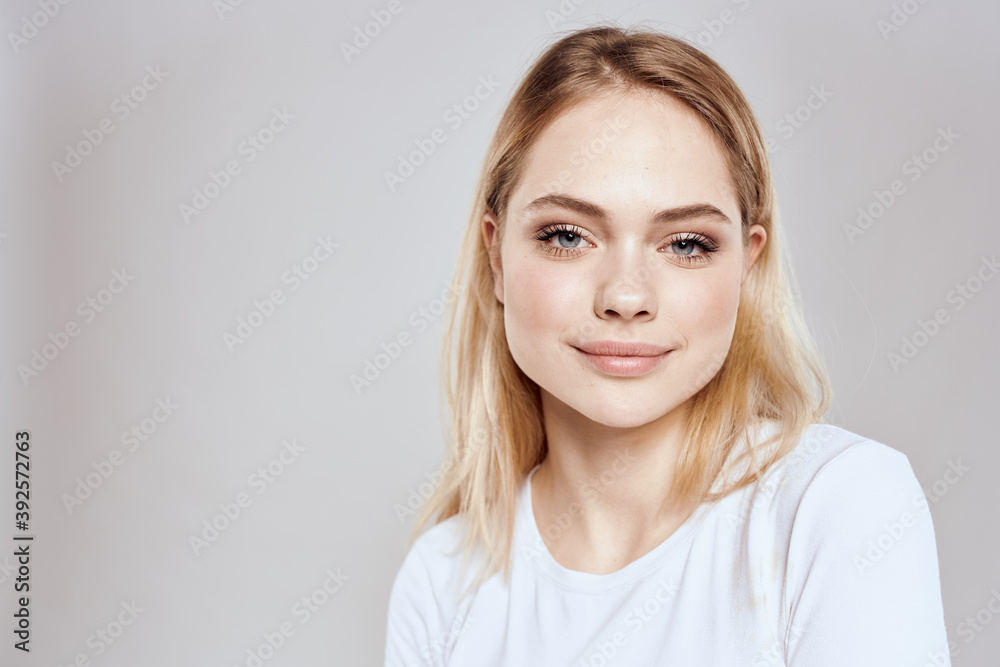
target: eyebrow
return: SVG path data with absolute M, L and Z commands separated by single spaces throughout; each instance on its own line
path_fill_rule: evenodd
M 592 218 L 609 219 L 609 214 L 603 208 L 595 204 L 572 196 L 561 194 L 550 194 L 539 197 L 525 206 L 523 212 L 529 213 L 541 208 L 552 206 L 562 207 Z M 697 203 L 689 205 L 661 210 L 653 216 L 652 222 L 658 224 L 665 224 L 697 217 L 713 218 L 717 221 L 730 224 L 733 222 L 718 208 L 710 203 Z

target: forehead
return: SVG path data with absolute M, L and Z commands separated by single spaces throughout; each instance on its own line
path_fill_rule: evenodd
M 516 208 L 539 196 L 559 192 L 589 198 L 604 198 L 610 206 L 627 202 L 657 207 L 708 201 L 723 209 L 733 219 L 739 220 L 726 154 L 717 136 L 700 116 L 685 104 L 668 94 L 649 90 L 609 93 L 584 100 L 560 114 L 537 138 L 529 150 L 523 171 L 511 199 L 512 208 Z

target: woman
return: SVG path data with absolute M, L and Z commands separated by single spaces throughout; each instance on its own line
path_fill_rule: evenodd
M 386 666 L 790 665 L 794 666 L 949 665 L 935 539 L 927 504 L 905 454 L 822 421 L 830 401 L 830 381 L 800 316 L 786 268 L 764 141 L 750 106 L 731 78 L 710 58 L 682 41 L 655 32 L 596 27 L 569 34 L 548 49 L 527 73 L 503 115 L 484 167 L 461 253 L 457 283 L 467 287 L 450 312 L 441 366 L 451 413 L 450 445 L 435 492 L 422 509 L 413 536 L 432 518 L 436 524 L 415 540 L 397 576 L 389 600 Z

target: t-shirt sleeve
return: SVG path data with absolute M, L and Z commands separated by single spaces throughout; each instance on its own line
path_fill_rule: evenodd
M 783 602 L 788 622 L 784 640 L 788 667 L 881 667 L 892 665 L 950 667 L 943 611 L 936 541 L 927 501 L 905 454 L 875 441 L 867 440 L 849 447 L 819 469 L 801 496 L 791 529 Z
M 385 667 L 444 667 L 442 652 L 435 649 L 435 643 L 441 640 L 441 618 L 445 610 L 441 609 L 426 554 L 424 540 L 418 540 L 408 553 L 395 579 L 390 595 L 388 606 L 385 657 Z

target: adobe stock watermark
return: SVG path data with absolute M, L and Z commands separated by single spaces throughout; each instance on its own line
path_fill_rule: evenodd
M 917 356 L 921 349 L 925 348 L 951 319 L 952 315 L 946 307 L 936 309 L 931 317 L 926 320 L 918 319 L 916 330 L 908 336 L 904 335 L 901 339 L 900 347 L 887 353 L 887 359 L 893 371 L 897 374 L 900 367 L 909 363 Z M 982 256 L 979 266 L 975 273 L 964 281 L 955 285 L 946 295 L 946 302 L 954 305 L 953 312 L 957 312 L 966 306 L 1000 270 L 1000 266 L 994 253 L 990 257 Z
M 478 620 L 471 616 L 463 617 L 457 616 L 448 629 L 443 631 L 428 644 L 424 645 L 419 652 L 426 665 L 435 665 L 439 664 L 446 651 L 453 647 L 461 636 Z
M 982 607 L 973 614 L 968 615 L 956 627 L 956 633 L 963 639 L 966 646 L 972 643 L 992 622 L 1000 613 L 1000 591 L 996 586 L 989 591 L 990 596 Z M 961 648 L 956 640 L 949 644 L 951 658 L 961 654 Z
M 28 364 L 19 364 L 16 369 L 24 385 L 28 386 L 29 382 L 47 368 L 82 330 L 81 324 L 72 318 L 63 325 L 61 330 L 47 334 L 48 342 L 43 344 L 40 350 L 36 347 L 31 350 Z M 98 314 L 104 312 L 121 292 L 134 280 L 134 276 L 129 274 L 126 266 L 111 272 L 112 277 L 105 288 L 98 291 L 96 295 L 87 297 L 77 305 L 76 312 L 83 320 L 83 326 L 94 321 Z
M 190 203 L 182 202 L 177 206 L 183 223 L 189 224 L 192 218 L 202 213 L 229 187 L 236 176 L 242 173 L 244 165 L 251 163 L 274 142 L 278 135 L 285 131 L 296 116 L 288 111 L 284 105 L 281 109 L 274 107 L 270 118 L 265 125 L 238 144 L 235 155 L 243 158 L 242 162 L 237 158 L 229 159 L 219 171 L 210 170 L 208 179 L 202 186 L 193 188 L 193 196 Z
M 360 395 L 363 389 L 370 387 L 402 354 L 404 350 L 414 342 L 415 337 L 425 332 L 443 313 L 447 305 L 460 294 L 459 289 L 451 284 L 451 280 L 445 280 L 445 287 L 437 298 L 433 299 L 425 306 L 421 306 L 410 314 L 408 318 L 412 331 L 401 331 L 387 343 L 383 341 L 380 345 L 381 352 L 376 353 L 373 358 L 365 358 L 362 363 L 363 368 L 360 374 L 354 373 L 348 377 L 356 396 Z
M 545 10 L 544 15 L 551 29 L 555 30 L 558 25 L 565 22 L 576 13 L 577 9 L 589 0 L 560 0 L 554 8 Z
M 18 567 L 11 563 L 10 555 L 4 557 L 2 561 L 0 561 L 0 584 L 3 584 L 13 577 L 13 575 L 17 574 Z
M 875 537 L 867 542 L 867 549 L 862 553 L 853 556 L 853 562 L 859 574 L 863 576 L 865 572 L 875 566 L 903 540 L 911 528 L 917 525 L 918 521 L 930 521 L 929 505 L 923 493 L 918 493 L 910 500 L 917 513 L 905 510 L 893 521 L 882 524 L 882 531 Z
M 843 228 L 849 242 L 853 244 L 856 238 L 867 232 L 894 204 L 908 190 L 902 179 L 894 179 L 885 190 L 876 189 L 873 193 L 873 200 L 866 205 L 857 209 L 858 215 L 855 224 L 845 223 Z M 915 182 L 936 163 L 942 154 L 948 151 L 961 136 L 954 132 L 950 125 L 946 128 L 938 128 L 937 135 L 921 153 L 913 155 L 901 165 L 902 174 L 910 176 L 910 182 Z
M 798 467 L 825 450 L 825 446 L 833 441 L 833 432 L 821 426 L 809 431 L 800 441 L 793 450 L 782 458 L 772 472 L 766 473 L 763 479 L 757 485 L 752 494 L 743 501 L 738 512 L 729 512 L 727 519 L 729 526 L 733 528 L 746 524 L 753 512 L 759 510 L 774 498 L 784 479 L 795 473 Z
M 91 466 L 94 470 L 81 477 L 75 477 L 76 485 L 72 493 L 63 493 L 60 497 L 68 513 L 71 514 L 78 508 L 102 486 L 126 460 L 126 454 L 121 450 L 113 449 L 106 458 L 99 461 L 92 461 Z M 173 414 L 180 407 L 168 397 L 155 399 L 155 406 L 148 417 L 133 425 L 121 434 L 120 440 L 127 453 L 133 453 L 146 443 Z
M 685 34 L 685 39 L 695 42 L 703 48 L 708 48 L 726 31 L 727 27 L 735 23 L 739 14 L 731 9 L 722 9 L 716 17 L 702 21 L 703 30 L 693 31 L 693 39 L 690 32 Z M 751 7 L 751 0 L 730 0 L 742 12 Z
M 275 287 L 262 299 L 254 299 L 252 308 L 246 317 L 241 316 L 237 318 L 234 332 L 225 331 L 221 337 L 231 355 L 237 347 L 245 343 L 265 322 L 275 315 L 278 307 L 286 303 L 286 295 L 280 287 Z M 280 280 L 283 285 L 289 285 L 289 292 L 294 293 L 332 257 L 332 251 L 340 247 L 339 243 L 332 242 L 329 235 L 317 237 L 313 250 L 300 260 L 294 263 L 281 275 Z
M 615 631 L 594 643 L 593 650 L 590 655 L 577 661 L 572 667 L 604 667 L 616 657 L 621 649 L 632 639 L 650 625 L 665 608 L 672 606 L 679 590 L 679 585 L 672 577 L 665 579 L 661 576 L 652 581 L 655 585 L 654 592 L 645 600 L 635 605 L 622 617 L 622 624 L 626 627 Z
M 244 0 L 213 0 L 212 7 L 221 23 L 226 19 L 227 15 L 232 13 L 243 4 Z
M 787 650 L 783 649 L 781 643 L 775 638 L 769 647 L 758 652 L 752 660 L 751 667 L 786 667 L 785 659 Z M 803 628 L 793 622 L 789 626 L 790 634 L 787 649 L 789 653 L 805 634 Z
M 51 165 L 58 182 L 62 182 L 66 175 L 70 174 L 83 163 L 84 159 L 92 153 L 116 128 L 114 118 L 106 117 L 97 123 L 97 127 L 82 130 L 83 139 L 74 144 L 66 144 L 64 162 L 53 160 Z M 147 99 L 148 95 L 160 85 L 171 74 L 161 70 L 159 65 L 146 67 L 144 77 L 133 88 L 117 97 L 110 105 L 111 112 L 119 122 L 126 120 L 139 105 Z
M 253 500 L 249 493 L 241 491 L 232 500 L 218 504 L 219 512 L 210 518 L 203 520 L 200 531 L 188 535 L 188 542 L 195 556 L 199 556 L 238 520 L 252 504 Z M 280 478 L 305 450 L 305 445 L 299 445 L 294 438 L 289 441 L 285 440 L 279 454 L 263 466 L 259 467 L 247 477 L 246 485 L 258 496 L 263 493 Z
M 587 480 L 578 490 L 582 496 L 582 502 L 572 502 L 565 511 L 550 513 L 551 523 L 541 529 L 535 545 L 522 544 L 520 549 L 523 555 L 529 559 L 538 557 L 547 549 L 543 537 L 554 543 L 559 540 L 574 522 L 576 518 L 582 514 L 587 507 L 597 501 L 612 487 L 619 482 L 624 474 L 633 467 L 638 459 L 627 449 L 622 449 L 617 452 L 612 464 L 593 479 Z
M 398 154 L 398 164 L 394 171 L 386 170 L 383 175 L 389 191 L 393 192 L 410 177 L 435 153 L 439 144 L 443 144 L 448 138 L 448 131 L 438 126 L 425 137 L 414 139 L 415 149 L 410 151 L 405 155 Z M 487 101 L 501 84 L 493 79 L 493 74 L 486 77 L 480 76 L 477 85 L 471 94 L 466 96 L 460 101 L 452 104 L 441 116 L 451 131 L 455 131 L 478 110 L 482 102 Z
M 340 49 L 345 58 L 346 62 L 350 63 L 354 57 L 359 56 L 393 21 L 395 17 L 403 11 L 404 7 L 400 0 L 389 0 L 384 8 L 374 9 L 369 12 L 372 19 L 361 25 L 355 26 L 351 42 L 340 41 Z
M 876 26 L 882 36 L 883 40 L 887 42 L 892 34 L 899 31 L 929 0 L 904 0 L 898 4 L 893 4 L 892 9 L 887 18 L 879 18 L 876 22 Z
M 971 471 L 971 467 L 962 464 L 961 459 L 947 461 L 948 467 L 940 478 L 934 481 L 930 486 L 922 488 L 927 500 L 937 504 L 942 498 L 948 494 L 951 488 L 964 478 L 965 474 Z
M 274 656 L 296 632 L 298 628 L 309 622 L 317 612 L 327 605 L 351 578 L 338 567 L 336 571 L 326 569 L 324 581 L 294 603 L 290 610 L 290 614 L 298 623 L 298 627 L 290 620 L 283 620 L 273 631 L 262 633 L 263 642 L 246 650 L 246 659 L 241 663 L 236 663 L 233 667 L 260 667 Z
M 598 477 L 583 484 L 579 490 L 583 498 L 582 502 L 571 503 L 563 512 L 551 513 L 550 518 L 554 521 L 547 526 L 543 535 L 552 542 L 559 540 L 575 519 L 583 513 L 587 506 L 595 502 L 621 479 L 622 475 L 634 466 L 638 459 L 627 448 L 618 452 L 609 469 L 604 470 Z
M 617 114 L 612 120 L 605 121 L 600 132 L 591 138 L 581 143 L 569 158 L 572 169 L 561 169 L 556 178 L 546 185 L 546 192 L 558 192 L 572 181 L 574 176 L 582 172 L 620 136 L 624 129 L 630 126 L 630 120 L 621 114 Z
M 818 87 L 814 85 L 810 87 L 810 93 L 803 103 L 792 111 L 787 113 L 775 123 L 775 129 L 782 137 L 782 142 L 772 137 L 766 139 L 766 148 L 770 153 L 775 154 L 779 152 L 783 141 L 788 141 L 813 118 L 815 112 L 819 111 L 834 94 L 832 91 L 828 90 L 825 84 L 820 84 Z
M 67 5 L 72 0 L 37 0 L 37 4 L 40 9 L 32 14 L 23 16 L 21 20 L 21 25 L 18 32 L 9 31 L 7 37 L 14 53 L 18 54 L 25 45 L 60 12 L 63 6 Z
M 433 494 L 443 480 L 445 475 L 451 468 L 453 464 L 450 459 L 441 464 L 439 471 L 425 471 L 424 475 L 425 479 L 417 488 L 410 487 L 407 491 L 406 504 L 398 503 L 392 505 L 400 524 L 414 515 Z M 484 428 L 478 428 L 467 445 L 468 449 L 474 451 L 487 442 L 489 431 Z
M 90 667 L 93 659 L 102 655 L 133 625 L 145 608 L 139 607 L 134 599 L 130 602 L 121 601 L 120 606 L 121 610 L 106 624 L 87 637 L 85 644 L 90 651 L 78 653 L 72 660 L 66 663 L 66 667 Z

